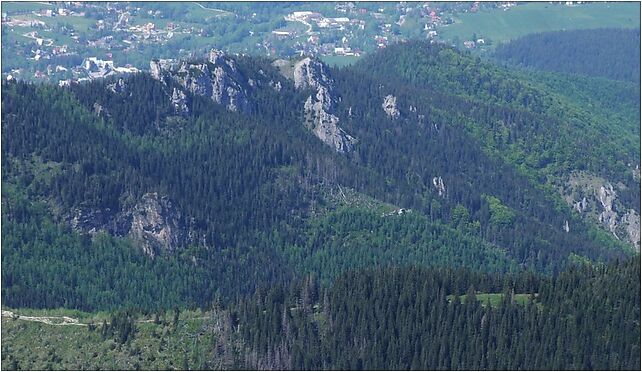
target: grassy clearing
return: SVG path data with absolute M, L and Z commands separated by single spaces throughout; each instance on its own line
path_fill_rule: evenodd
M 615 27 L 640 28 L 640 4 L 631 2 L 625 3 L 594 3 L 571 6 L 543 3 L 530 3 L 514 7 L 507 11 L 497 10 L 487 10 L 474 13 L 464 13 L 455 17 L 455 24 L 442 27 L 439 31 L 441 39 L 452 40 L 457 36 L 461 41 L 471 39 L 474 33 L 478 37 L 492 40 L 495 44 L 513 39 L 531 33 L 561 30 Z
M 491 307 L 497 307 L 501 304 L 503 297 L 503 293 L 477 293 L 476 295 L 477 301 L 481 302 L 483 306 L 487 306 L 490 304 Z M 524 306 L 528 304 L 531 294 L 514 294 L 514 300 L 516 304 Z M 458 297 L 462 303 L 466 300 L 467 295 L 462 295 Z M 455 295 L 451 295 L 447 297 L 450 302 L 455 298 Z M 539 296 L 535 293 L 535 297 Z
M 48 9 L 52 9 L 53 5 L 48 3 L 40 2 L 2 2 L 2 12 L 12 13 L 16 13 L 29 12 L 43 10 Z
M 46 24 L 59 26 L 68 24 L 72 26 L 75 30 L 80 31 L 87 31 L 96 24 L 96 20 L 91 18 L 78 16 L 57 16 L 55 17 L 36 17 L 41 21 L 45 22 Z
M 327 64 L 334 67 L 342 67 L 351 65 L 357 62 L 360 57 L 352 56 L 321 56 L 321 60 Z

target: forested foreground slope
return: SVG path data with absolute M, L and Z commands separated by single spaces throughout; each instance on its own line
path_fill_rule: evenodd
M 554 279 L 527 273 L 515 275 L 482 274 L 464 270 L 443 270 L 416 268 L 370 269 L 343 273 L 330 287 L 324 287 L 312 276 L 286 286 L 263 287 L 252 297 L 224 307 L 217 303 L 198 311 L 173 310 L 142 313 L 132 310 L 109 315 L 56 310 L 45 311 L 23 310 L 4 311 L 2 321 L 2 369 L 11 369 L 296 369 L 479 370 L 577 370 L 640 370 L 640 264 L 637 258 L 622 263 L 596 267 L 581 265 L 564 272 Z

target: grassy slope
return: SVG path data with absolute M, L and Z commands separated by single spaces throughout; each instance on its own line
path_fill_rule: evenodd
M 503 293 L 476 293 L 476 297 L 477 301 L 481 302 L 484 307 L 488 304 L 492 307 L 498 307 L 501 303 L 503 299 Z M 531 294 L 526 293 L 522 294 L 515 294 L 513 298 L 515 303 L 522 306 L 527 305 L 530 299 Z M 461 303 L 465 303 L 467 295 L 460 295 L 459 299 Z M 449 295 L 447 297 L 450 302 L 455 298 L 455 295 Z M 537 294 L 534 295 L 537 296 Z
M 320 59 L 325 63 L 331 66 L 336 67 L 342 67 L 351 65 L 358 61 L 360 57 L 352 56 L 321 56 Z
M 489 38 L 495 43 L 502 41 L 507 41 L 531 33 L 560 30 L 614 27 L 640 27 L 640 4 L 632 3 L 602 3 L 584 4 L 577 6 L 552 5 L 547 3 L 530 3 L 514 7 L 507 11 L 497 10 L 487 10 L 474 13 L 466 13 L 458 15 L 455 19 L 455 24 L 443 27 L 439 31 L 441 39 L 448 40 L 458 37 L 462 40 L 470 39 L 474 32 L 478 37 Z
M 48 4 L 44 2 L 2 2 L 2 12 L 28 12 L 41 10 L 48 9 L 53 9 L 53 4 Z
M 80 322 L 86 324 L 92 321 L 99 325 L 91 332 L 87 326 L 58 326 L 7 317 L 2 317 L 2 369 L 42 370 L 47 369 L 80 369 L 111 370 L 136 369 L 150 370 L 195 369 L 212 368 L 211 352 L 217 336 L 215 314 L 210 312 L 186 311 L 181 313 L 177 327 L 173 325 L 173 312 L 166 313 L 159 325 L 149 321 L 154 318 L 138 318 L 134 338 L 122 345 L 111 338 L 104 339 L 101 335 L 101 321 L 108 318 L 104 313 L 92 314 L 69 310 L 59 309 L 57 310 L 14 310 L 16 314 L 44 316 L 77 316 Z

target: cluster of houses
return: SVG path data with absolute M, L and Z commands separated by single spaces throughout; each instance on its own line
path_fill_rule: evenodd
M 113 60 L 102 60 L 95 57 L 89 57 L 84 59 L 80 67 L 84 70 L 90 79 L 97 79 L 112 76 L 118 74 L 129 74 L 139 72 L 138 69 L 130 65 L 123 67 L 115 66 Z
M 297 49 L 297 53 L 302 55 L 307 54 L 335 55 L 346 56 L 361 56 L 361 50 L 350 46 L 348 37 L 344 36 L 339 40 L 332 42 L 321 43 L 320 34 L 327 31 L 347 31 L 348 28 L 364 29 L 365 25 L 365 21 L 357 19 L 351 19 L 347 17 L 325 17 L 321 13 L 310 11 L 296 11 L 284 16 L 285 20 L 291 22 L 299 22 L 303 24 L 308 28 L 305 32 L 307 36 L 305 43 L 298 42 L 294 45 Z M 280 39 L 289 39 L 301 36 L 301 33 L 291 30 L 274 30 L 271 34 Z M 321 31 L 312 31 L 314 25 Z

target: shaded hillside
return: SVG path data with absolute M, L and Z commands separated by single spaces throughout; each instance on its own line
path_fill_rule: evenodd
M 587 30 L 575 30 L 530 34 L 503 44 L 498 45 L 494 53 L 494 57 L 509 64 L 529 68 L 546 71 L 568 73 L 626 81 L 639 84 L 640 80 L 640 29 L 589 29 Z
M 430 110 L 446 110 L 446 116 L 451 118 L 451 126 L 474 137 L 490 157 L 502 159 L 545 190 L 560 202 L 564 199 L 569 207 L 582 200 L 570 194 L 568 178 L 579 172 L 584 172 L 596 180 L 595 187 L 581 190 L 589 203 L 595 206 L 599 213 L 608 212 L 609 208 L 621 211 L 611 219 L 616 223 L 609 227 L 584 213 L 583 209 L 575 209 L 593 223 L 597 222 L 617 235 L 616 225 L 636 226 L 639 219 L 639 147 L 639 87 L 626 82 L 612 82 L 550 74 L 525 73 L 496 66 L 450 48 L 426 43 L 411 43 L 388 48 L 376 57 L 366 58 L 354 67 L 353 71 L 372 76 L 393 76 L 397 79 L 380 79 L 380 84 L 392 85 L 391 80 L 408 85 L 402 89 L 414 92 L 408 95 L 409 111 L 414 107 L 424 107 Z M 612 195 L 619 207 L 605 207 L 598 202 L 601 187 L 614 190 Z M 621 234 L 617 237 L 637 247 L 639 239 L 633 227 L 631 233 Z M 627 212 L 636 222 L 632 225 L 628 224 Z

